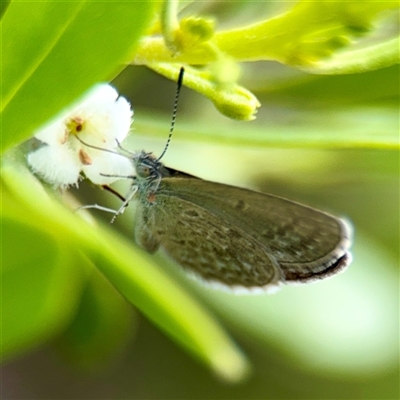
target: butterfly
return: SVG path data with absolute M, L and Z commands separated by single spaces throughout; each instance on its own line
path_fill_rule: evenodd
M 130 201 L 136 202 L 136 212 L 134 232 L 136 243 L 152 254 L 160 248 L 190 274 L 216 286 L 250 289 L 255 288 L 269 289 L 284 283 L 303 283 L 322 279 L 340 272 L 350 263 L 351 227 L 346 221 L 310 207 L 279 197 L 250 190 L 209 181 L 166 167 L 152 154 L 143 151 L 131 157 L 136 173 L 127 205 Z
M 107 188 L 124 201 L 118 211 L 95 205 L 82 208 L 96 208 L 114 213 L 113 221 L 132 201 L 136 206 L 136 212 L 134 232 L 135 240 L 146 251 L 153 253 L 160 248 L 189 274 L 214 286 L 249 291 L 274 289 L 284 283 L 304 283 L 326 278 L 343 270 L 351 261 L 350 247 L 352 240 L 352 226 L 345 220 L 307 206 L 276 196 L 205 180 L 164 166 L 160 161 L 169 145 L 174 126 L 179 93 L 183 78 L 183 67 L 179 75 L 170 133 L 163 153 L 157 158 L 152 154 L 144 151 L 133 153 L 120 147 L 126 154 L 120 154 L 131 159 L 137 175 L 124 177 L 132 180 L 131 190 L 125 199 L 111 188 Z M 90 147 L 102 149 L 80 141 Z

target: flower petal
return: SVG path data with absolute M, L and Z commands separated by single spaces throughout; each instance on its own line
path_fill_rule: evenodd
M 57 187 L 66 187 L 70 185 L 77 185 L 80 177 L 81 164 L 75 153 L 69 149 L 67 145 L 61 146 L 44 145 L 44 146 L 33 152 L 28 155 L 28 163 L 34 172 L 41 176 L 45 181 Z
M 93 152 L 89 152 L 93 162 L 91 165 L 83 165 L 82 170 L 87 178 L 94 183 L 100 185 L 110 184 L 122 178 L 127 178 L 135 175 L 135 170 L 130 159 L 119 154 L 112 154 L 104 152 L 100 152 L 95 156 L 93 156 Z M 102 176 L 104 175 L 113 175 L 113 177 Z

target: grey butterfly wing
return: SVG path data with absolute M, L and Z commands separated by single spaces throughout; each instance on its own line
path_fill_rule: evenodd
M 350 260 L 347 250 L 350 244 L 350 229 L 344 221 L 327 214 L 285 199 L 231 186 L 185 177 L 163 178 L 156 194 L 155 201 L 149 205 L 142 201 L 137 217 L 136 236 L 137 242 L 149 251 L 155 251 L 160 244 L 169 255 L 185 268 L 208 281 L 218 281 L 229 286 L 255 287 L 274 285 L 279 281 L 298 282 L 319 279 L 335 273 L 344 268 Z
M 136 216 L 136 241 L 148 251 L 156 251 L 155 243 L 159 244 L 168 254 L 190 274 L 200 278 L 210 283 L 219 283 L 231 287 L 263 287 L 274 286 L 283 279 L 278 264 L 256 241 L 244 232 L 197 205 L 172 196 L 157 195 L 157 205 L 146 207 L 139 207 Z

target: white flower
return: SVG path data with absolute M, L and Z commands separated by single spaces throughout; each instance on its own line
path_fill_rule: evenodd
M 127 99 L 118 96 L 117 91 L 108 84 L 101 84 L 96 86 L 91 90 L 79 101 L 35 132 L 34 136 L 44 144 L 38 149 L 28 154 L 28 162 L 34 172 L 41 176 L 44 180 L 56 187 L 66 187 L 77 184 L 82 174 L 94 183 L 100 185 L 110 184 L 120 178 L 117 177 L 107 177 L 102 175 L 134 176 L 134 168 L 132 162 L 124 156 L 106 151 L 94 149 L 86 144 L 108 150 L 118 152 L 117 141 L 122 142 L 129 132 L 133 113 Z

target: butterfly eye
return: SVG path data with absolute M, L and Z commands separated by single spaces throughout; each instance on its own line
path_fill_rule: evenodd
M 146 166 L 142 165 L 138 165 L 136 168 L 136 172 L 138 176 L 142 178 L 146 178 L 150 176 L 150 168 Z

